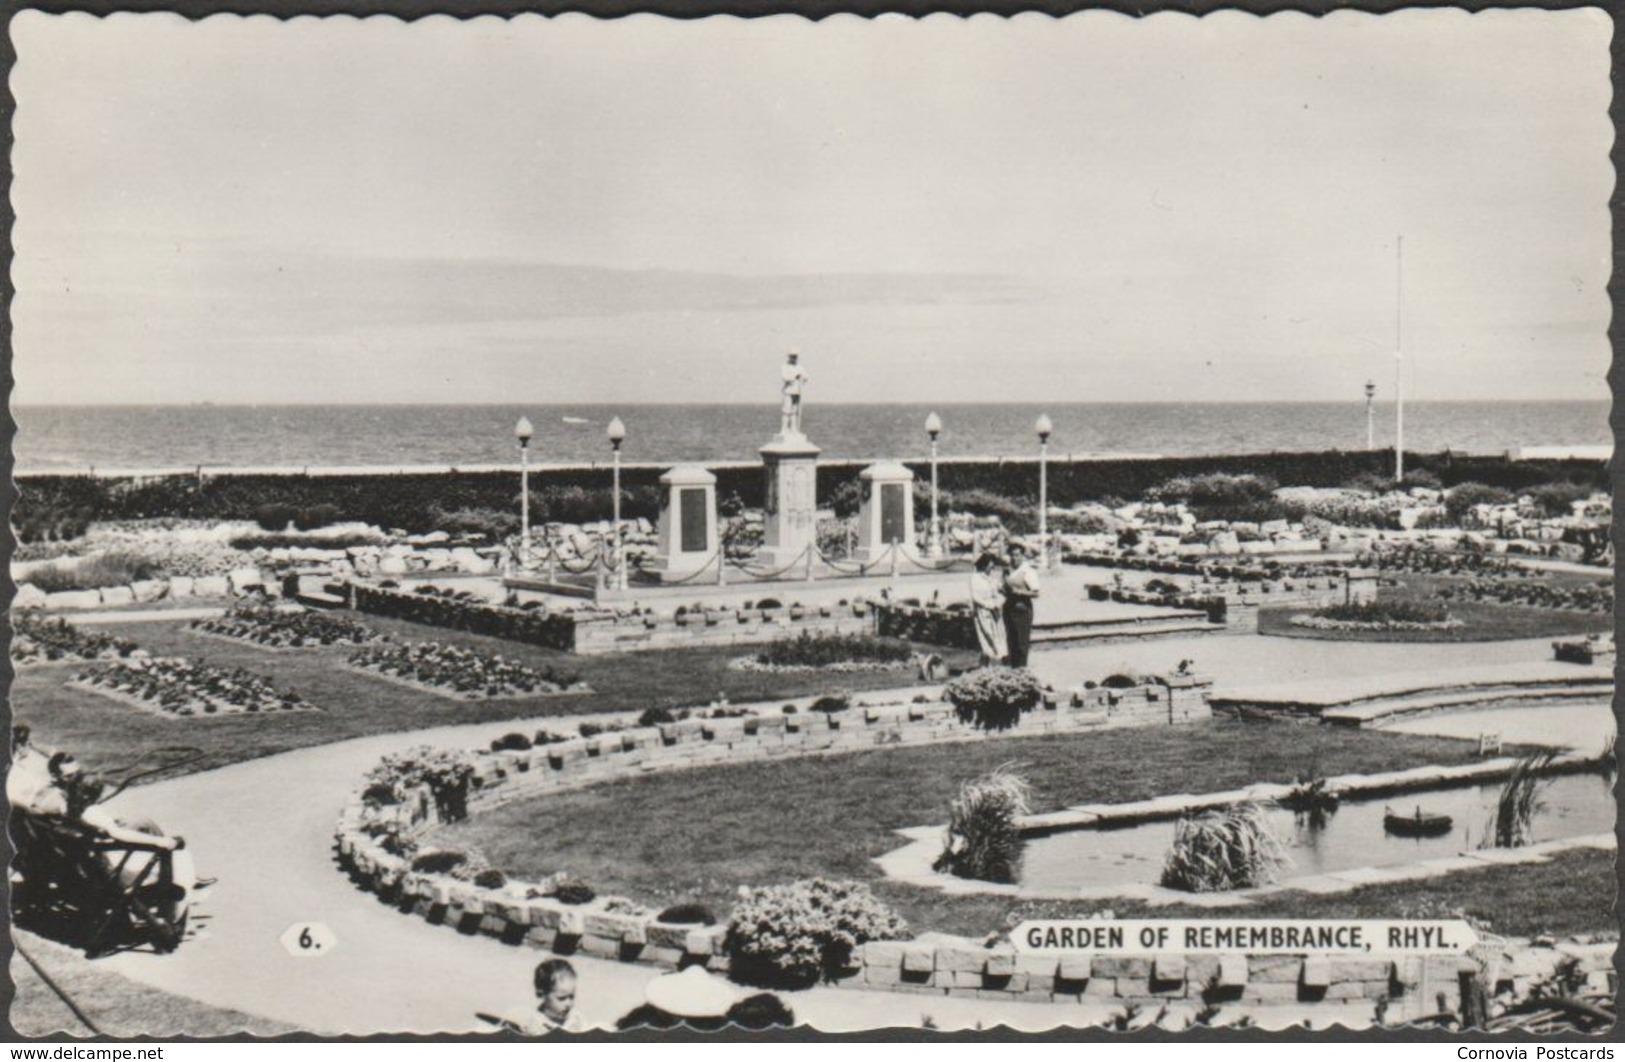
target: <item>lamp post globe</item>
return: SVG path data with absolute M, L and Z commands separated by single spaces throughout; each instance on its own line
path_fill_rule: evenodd
M 931 500 L 931 513 L 928 550 L 931 557 L 936 559 L 941 553 L 941 534 L 939 517 L 938 462 L 938 439 L 942 431 L 942 420 L 934 410 L 928 416 L 925 423 L 925 428 L 930 440 Z
M 1368 380 L 1364 386 L 1364 391 L 1366 403 L 1367 423 L 1367 451 L 1374 449 L 1374 421 L 1373 402 L 1376 391 L 1375 381 Z

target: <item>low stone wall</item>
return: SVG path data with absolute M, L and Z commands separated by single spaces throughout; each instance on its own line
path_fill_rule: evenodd
M 760 644 L 805 633 L 814 635 L 872 633 L 875 629 L 874 613 L 866 603 L 761 609 L 720 609 L 690 612 L 677 616 L 599 614 L 578 616 L 575 627 L 575 653 L 590 654 L 695 646 Z
M 48 593 L 29 583 L 20 584 L 11 606 L 17 609 L 42 609 L 52 611 L 67 611 L 118 608 L 168 599 L 187 598 L 220 599 L 265 591 L 268 585 L 260 570 L 245 567 L 223 575 L 194 577 L 182 576 L 140 581 L 124 586 Z
M 835 983 L 846 988 L 1069 1004 L 1101 1003 L 1117 1014 L 1148 1014 L 1163 1026 L 1184 1027 L 1207 1005 L 1315 1003 L 1367 1006 L 1390 1025 L 1459 1006 L 1464 986 L 1477 977 L 1490 992 L 1525 996 L 1534 986 L 1564 976 L 1589 988 L 1612 990 L 1614 942 L 1589 940 L 1539 944 L 1513 940 L 1481 944 L 1471 957 L 1365 958 L 1298 954 L 1194 956 L 1148 954 L 1127 956 L 1021 954 L 1012 945 L 928 932 L 913 940 L 870 942 L 859 947 Z M 359 885 L 407 912 L 461 933 L 486 935 L 504 942 L 672 969 L 698 964 L 718 973 L 728 972 L 727 927 L 661 924 L 655 914 L 616 898 L 600 897 L 585 905 L 566 904 L 520 881 L 492 890 L 447 875 L 412 872 L 409 860 L 385 851 L 377 827 L 391 821 L 410 831 L 432 824 L 434 811 L 427 797 L 392 807 L 366 807 L 356 793 L 335 830 L 339 857 Z M 978 734 L 955 721 L 951 705 L 932 703 L 856 707 L 828 717 L 815 713 L 723 719 L 692 719 L 657 727 L 634 728 L 527 750 L 479 754 L 474 814 L 522 796 L 570 789 L 649 771 L 906 744 L 1000 737 Z M 1094 691 L 1079 705 L 1052 703 L 1029 714 L 1010 736 L 1138 721 L 1136 708 L 1115 712 L 1141 690 Z

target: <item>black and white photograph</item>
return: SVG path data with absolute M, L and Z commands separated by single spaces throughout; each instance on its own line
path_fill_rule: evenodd
M 20 10 L 11 15 L 9 723 L 9 1030 L 16 1040 L 448 1036 L 479 1043 L 691 1036 L 787 1041 L 838 1033 L 965 1039 L 997 1030 L 1081 1039 L 1229 1031 L 1281 1041 L 1386 1033 L 1574 1042 L 1616 1035 L 1616 717 L 1611 389 L 1612 16 L 1600 8 L 1372 12 L 768 17 L 296 17 Z

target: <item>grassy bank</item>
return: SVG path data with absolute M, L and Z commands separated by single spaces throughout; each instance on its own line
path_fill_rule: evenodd
M 1447 607 L 1450 616 L 1462 622 L 1460 627 L 1437 630 L 1370 631 L 1351 630 L 1320 630 L 1292 625 L 1291 618 L 1314 611 L 1303 607 L 1264 608 L 1259 614 L 1260 634 L 1331 641 L 1417 642 L 1472 642 L 1572 636 L 1613 630 L 1613 617 L 1576 611 L 1491 603 L 1450 601 Z M 1436 592 L 1443 587 L 1463 585 L 1470 580 L 1460 576 L 1397 574 L 1398 586 L 1381 588 L 1378 600 L 1400 602 L 1437 602 Z M 1592 584 L 1600 575 L 1548 570 L 1541 578 L 1558 586 Z
M 480 851 L 493 865 L 525 878 L 567 869 L 603 891 L 621 893 L 654 905 L 695 899 L 725 913 L 739 884 L 767 884 L 820 875 L 874 880 L 879 874 L 871 859 L 900 845 L 899 828 L 946 821 L 948 805 L 962 782 L 1011 761 L 1034 785 L 1035 811 L 1093 802 L 1125 802 L 1170 793 L 1217 791 L 1262 781 L 1289 782 L 1301 773 L 1365 773 L 1474 760 L 1476 743 L 1399 734 L 1215 720 L 1187 727 L 1081 733 L 846 754 L 657 774 L 514 803 L 440 832 L 436 844 Z M 989 922 L 984 899 L 946 896 L 934 890 L 887 885 L 886 892 L 913 924 L 981 932 L 998 927 L 1003 915 Z
M 708 702 L 723 692 L 733 703 L 898 686 L 912 681 L 909 673 L 774 674 L 728 668 L 728 661 L 748 651 L 737 647 L 697 648 L 591 657 L 581 657 L 502 640 L 375 617 L 363 617 L 369 627 L 403 641 L 431 640 L 494 654 L 538 668 L 549 665 L 579 673 L 594 689 L 590 694 L 509 698 L 488 703 L 460 702 L 352 670 L 344 664 L 353 649 L 335 647 L 276 652 L 190 632 L 183 620 L 98 625 L 159 656 L 184 656 L 220 667 L 240 667 L 271 677 L 279 689 L 292 690 L 323 710 L 267 716 L 201 717 L 189 720 L 168 719 L 64 684 L 79 667 L 65 665 L 23 670 L 12 682 L 11 697 L 14 721 L 31 724 L 37 744 L 74 751 L 89 770 L 149 760 L 157 750 L 180 745 L 201 748 L 205 757 L 184 769 L 194 771 L 305 747 L 376 734 L 460 724 L 643 709 L 655 705 L 673 708 Z M 563 721 L 552 728 L 567 733 L 574 727 Z

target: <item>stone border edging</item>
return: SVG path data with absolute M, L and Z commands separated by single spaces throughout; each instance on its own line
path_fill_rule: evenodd
M 1398 1021 L 1434 1011 L 1440 995 L 1459 1001 L 1462 973 L 1472 962 L 1451 956 L 1397 960 L 1281 955 L 1091 957 L 1022 955 L 1009 945 L 928 932 L 912 941 L 876 941 L 859 946 L 838 985 L 856 989 L 1072 1004 L 1105 1004 L 1175 1023 L 1188 1022 L 1210 1001 L 1256 1004 L 1320 1002 L 1373 1008 L 1382 1000 Z M 1048 732 L 1110 725 L 1098 712 L 1048 704 L 1030 714 L 1048 727 L 988 735 L 956 722 L 950 705 L 942 702 L 864 705 L 827 717 L 809 713 L 687 720 L 655 727 L 638 727 L 516 751 L 479 753 L 477 808 L 488 809 L 524 796 L 585 786 L 634 772 L 687 768 L 792 755 L 821 755 L 899 744 L 927 744 Z M 661 924 L 653 913 L 611 912 L 609 896 L 584 905 L 565 905 L 522 882 L 488 890 L 446 875 L 411 872 L 410 861 L 387 852 L 366 827 L 393 819 L 410 830 L 431 824 L 427 794 L 412 804 L 368 809 L 355 791 L 335 830 L 338 859 L 363 889 L 426 921 L 501 941 L 671 969 L 694 965 L 725 974 L 727 927 Z M 1610 980 L 1614 944 L 1586 943 L 1531 949 L 1516 945 L 1492 958 L 1494 986 L 1522 991 L 1574 959 L 1591 984 Z

